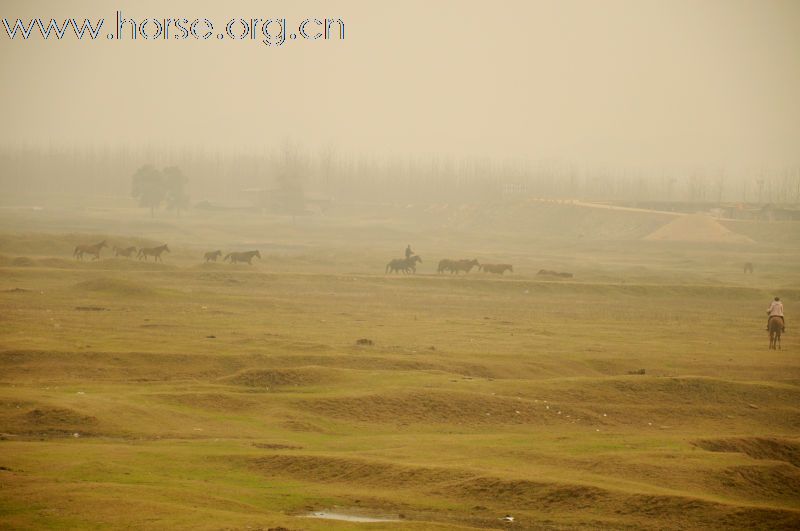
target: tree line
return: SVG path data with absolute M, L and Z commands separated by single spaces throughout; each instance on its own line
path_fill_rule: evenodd
M 35 146 L 0 147 L 0 179 L 1 201 L 24 201 L 44 198 L 79 200 L 90 196 L 107 198 L 118 204 L 134 201 L 153 212 L 163 206 L 178 213 L 194 202 L 263 206 L 296 210 L 308 199 L 410 203 L 450 203 L 491 201 L 509 197 L 572 198 L 599 200 L 777 203 L 800 203 L 800 167 L 758 168 L 734 172 L 718 168 L 701 168 L 679 172 L 610 168 L 585 168 L 567 161 L 495 160 L 483 157 L 459 158 L 432 155 L 384 158 L 343 154 L 331 149 L 310 152 L 290 143 L 261 151 L 225 152 L 193 148 L 126 147 L 114 148 L 81 147 L 63 148 Z

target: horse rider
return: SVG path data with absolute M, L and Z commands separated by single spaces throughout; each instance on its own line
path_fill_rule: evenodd
M 767 310 L 768 318 L 768 323 L 770 319 L 774 316 L 780 317 L 782 324 L 782 332 L 785 333 L 785 320 L 783 310 L 783 304 L 780 300 L 780 298 L 776 296 L 772 302 Z M 767 330 L 769 330 L 769 323 L 767 325 Z
M 411 248 L 409 243 L 407 247 L 405 250 L 405 255 L 406 259 L 409 259 L 412 255 L 413 257 L 414 253 Z

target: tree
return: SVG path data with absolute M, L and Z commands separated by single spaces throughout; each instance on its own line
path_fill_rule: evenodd
M 164 182 L 164 177 L 161 171 L 149 164 L 140 167 L 132 177 L 132 196 L 138 199 L 139 206 L 150 208 L 151 216 L 153 218 L 155 209 L 159 207 L 165 198 L 167 191 Z
M 167 208 L 170 210 L 175 210 L 179 216 L 182 209 L 188 208 L 189 204 L 189 197 L 185 190 L 185 186 L 188 180 L 179 167 L 175 166 L 171 166 L 163 169 L 163 182 L 166 193 Z
M 305 168 L 298 148 L 286 139 L 275 177 L 279 187 L 277 201 L 279 211 L 295 216 L 305 211 L 305 197 L 303 179 Z

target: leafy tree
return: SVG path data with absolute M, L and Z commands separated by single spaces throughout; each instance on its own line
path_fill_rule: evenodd
M 132 196 L 138 199 L 139 206 L 150 208 L 151 216 L 153 218 L 155 209 L 159 207 L 166 196 L 167 190 L 165 186 L 164 177 L 161 171 L 149 164 L 141 167 L 136 171 L 132 177 Z

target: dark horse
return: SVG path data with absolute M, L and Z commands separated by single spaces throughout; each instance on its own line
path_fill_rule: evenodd
M 780 339 L 784 323 L 780 316 L 771 316 L 768 322 L 769 338 L 770 338 L 769 349 L 774 350 L 781 349 L 781 343 Z
M 165 244 L 160 246 L 151 248 L 141 248 L 138 252 L 137 256 L 140 261 L 143 257 L 147 262 L 147 256 L 153 256 L 155 261 L 161 261 L 161 255 L 164 251 L 169 252 L 171 251 L 168 248 L 167 244 Z
M 477 259 L 463 259 L 459 260 L 443 259 L 438 264 L 437 272 L 440 273 L 447 271 L 457 274 L 461 271 L 469 273 L 473 267 L 481 267 Z
M 93 255 L 94 259 L 98 260 L 100 256 L 100 251 L 103 247 L 107 247 L 106 239 L 94 245 L 77 245 L 74 250 L 73 255 L 76 259 L 81 260 L 83 259 L 83 255 L 86 254 Z
M 229 259 L 231 263 L 234 264 L 238 262 L 246 262 L 251 266 L 253 257 L 257 257 L 260 259 L 262 258 L 258 250 L 252 250 L 254 251 L 240 252 L 234 252 L 230 253 L 224 257 L 223 261 L 228 261 Z
M 422 263 L 422 259 L 418 255 L 413 255 L 404 259 L 394 259 L 389 262 L 386 267 L 385 273 L 394 272 L 400 273 L 401 271 L 405 274 L 412 273 L 416 273 L 416 262 Z

